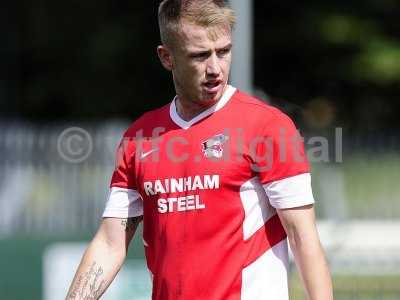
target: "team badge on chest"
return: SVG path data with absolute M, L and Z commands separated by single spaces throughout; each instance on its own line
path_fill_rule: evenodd
M 223 134 L 219 134 L 210 138 L 202 143 L 202 151 L 205 157 L 208 158 L 221 158 L 223 155 L 224 147 L 224 143 L 229 140 L 229 136 Z

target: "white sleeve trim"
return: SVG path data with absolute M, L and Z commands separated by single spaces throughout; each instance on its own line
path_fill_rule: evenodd
M 281 209 L 297 207 L 308 205 L 314 203 L 314 199 L 312 191 L 311 182 L 311 176 L 309 172 L 302 174 L 290 177 L 265 184 L 263 186 L 269 199 L 271 205 L 277 209 Z
M 116 187 L 112 187 L 110 190 L 107 203 L 103 214 L 103 218 L 105 217 L 126 218 L 135 217 L 143 215 L 143 201 L 140 195 L 136 190 L 120 188 Z

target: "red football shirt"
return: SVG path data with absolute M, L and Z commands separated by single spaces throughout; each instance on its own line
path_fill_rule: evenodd
M 112 178 L 110 196 L 103 216 L 125 218 L 143 215 L 143 239 L 147 263 L 153 279 L 153 299 L 210 299 L 214 300 L 239 299 L 288 299 L 287 276 L 288 260 L 286 234 L 276 213 L 276 209 L 295 207 L 313 203 L 308 162 L 305 157 L 302 141 L 290 119 L 280 111 L 229 86 L 219 102 L 188 122 L 180 118 L 176 111 L 175 101 L 159 109 L 146 113 L 127 130 L 118 150 L 117 165 Z

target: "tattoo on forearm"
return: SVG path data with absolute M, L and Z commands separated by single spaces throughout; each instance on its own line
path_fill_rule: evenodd
M 134 231 L 141 220 L 141 217 L 134 217 L 132 218 L 124 219 L 121 221 L 121 225 L 125 228 L 126 231 Z
M 69 293 L 66 298 L 69 300 L 97 300 L 101 295 L 104 291 L 104 286 L 106 285 L 106 281 L 103 275 L 104 271 L 102 266 L 98 266 L 96 262 L 93 262 L 88 271 L 81 275 L 74 281 Z M 134 232 L 142 219 L 142 217 L 134 217 L 132 218 L 122 219 L 121 224 L 126 232 Z
M 93 300 L 97 300 L 102 293 L 103 287 L 105 284 L 105 280 L 101 278 L 104 272 L 102 266 L 96 266 L 96 262 L 93 263 L 88 271 L 78 277 L 70 293 L 66 299 Z

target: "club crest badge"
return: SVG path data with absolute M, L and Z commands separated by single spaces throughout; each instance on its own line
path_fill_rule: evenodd
M 208 158 L 221 158 L 223 155 L 223 146 L 225 142 L 229 140 L 229 136 L 227 136 L 223 134 L 219 134 L 210 138 L 202 143 L 202 151 L 205 157 Z

